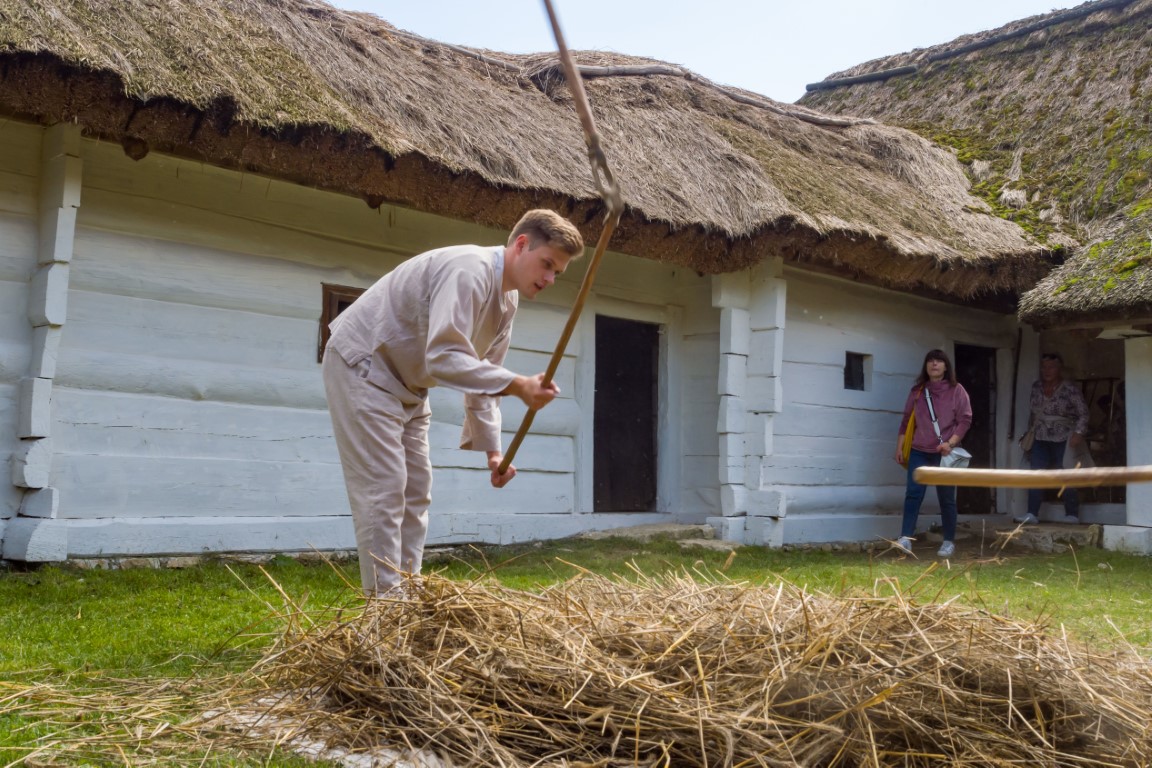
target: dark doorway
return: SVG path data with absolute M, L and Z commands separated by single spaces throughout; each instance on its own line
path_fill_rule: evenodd
M 957 377 L 968 393 L 972 404 L 973 418 L 972 426 L 963 441 L 963 445 L 973 456 L 971 467 L 991 468 L 995 466 L 996 388 L 996 350 L 993 348 L 962 344 L 955 344 L 955 362 Z M 959 514 L 989 514 L 995 512 L 995 492 L 993 488 L 959 487 L 957 501 Z
M 602 512 L 654 511 L 657 499 L 657 441 L 659 327 L 654 324 L 597 315 L 596 320 L 595 399 L 594 404 L 594 511 Z

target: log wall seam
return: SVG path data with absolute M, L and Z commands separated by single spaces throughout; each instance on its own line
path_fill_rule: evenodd
M 36 271 L 28 282 L 28 317 L 31 328 L 29 368 L 19 387 L 19 416 L 17 428 L 20 445 L 11 462 L 13 485 L 25 490 L 19 513 L 22 517 L 55 518 L 59 501 L 56 489 L 49 487 L 52 456 L 51 443 L 52 429 L 51 402 L 62 329 L 66 320 L 70 272 L 82 186 L 81 129 L 76 124 L 58 124 L 44 130 L 41 155 Z M 11 551 L 6 541 L 5 557 L 19 557 L 21 553 Z

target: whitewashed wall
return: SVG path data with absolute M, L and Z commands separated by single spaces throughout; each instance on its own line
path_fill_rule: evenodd
M 1152 466 L 1152 360 L 1152 337 L 1134 337 L 1124 341 L 1125 364 L 1127 459 L 1129 466 Z M 1152 486 L 1147 483 L 1132 483 L 1127 486 L 1125 525 L 1104 525 L 1103 543 L 1106 548 L 1142 554 L 1152 554 Z
M 507 234 L 401 209 L 372 210 L 359 200 L 153 154 L 134 163 L 117 146 L 83 141 L 83 186 L 69 286 L 68 307 L 54 383 L 51 486 L 58 491 L 59 507 L 46 525 L 69 556 L 351 547 L 352 529 L 315 355 L 323 282 L 365 287 L 409 255 L 434 247 L 465 242 L 499 244 Z M 673 519 L 703 520 L 715 501 L 715 311 L 708 305 L 708 280 L 653 262 L 608 253 L 582 323 L 556 376 L 565 396 L 540 413 L 517 456 L 518 479 L 501 491 L 489 488 L 483 454 L 457 450 L 463 403 L 457 393 L 434 389 L 431 440 L 436 468 L 430 542 L 529 540 L 624 524 Z M 662 387 L 668 392 L 661 430 L 666 457 L 660 511 L 645 515 L 591 515 L 591 462 L 580 460 L 590 447 L 592 366 L 589 325 L 596 311 L 660 322 L 670 330 Z M 6 351 L 28 345 L 21 295 L 34 262 L 33 202 L 9 203 L 13 188 L 35 189 L 34 162 L 0 190 L 0 291 L 6 299 L 0 309 L 0 450 L 11 452 L 11 388 L 28 362 Z M 540 300 L 522 304 L 508 366 L 527 373 L 544 370 L 584 272 L 579 263 Z M 504 404 L 506 442 L 519 424 L 523 406 L 513 398 Z M 22 142 L 35 145 L 41 128 L 8 124 Z M 0 512 L 15 513 L 18 494 L 4 484 Z
M 752 510 L 766 516 L 757 532 L 767 543 L 860 540 L 898 536 L 906 473 L 893 460 L 901 410 L 927 350 L 940 347 L 951 353 L 956 342 L 1009 350 L 1015 341 L 1012 318 L 786 269 L 787 307 L 782 338 L 780 389 L 782 397 L 778 412 L 749 417 L 751 428 L 768 434 L 763 456 L 750 455 L 748 485 L 766 495 L 778 495 L 771 510 Z M 871 356 L 871 371 L 865 392 L 844 389 L 844 368 L 846 351 Z M 997 379 L 1002 402 L 1011 394 L 1010 371 L 1001 366 Z M 928 494 L 920 516 L 926 522 L 938 513 L 934 492 Z M 1006 456 L 1006 414 L 998 422 L 998 453 Z M 752 328 L 752 350 L 770 349 L 757 338 L 772 332 Z M 750 389 L 755 391 L 756 363 L 750 359 Z M 768 297 L 753 295 L 753 308 Z
M 18 386 L 29 370 L 31 329 L 27 314 L 28 284 L 36 265 L 36 217 L 41 130 L 4 120 L 0 125 L 0 257 L 0 463 L 0 534 L 3 533 L 4 520 L 16 516 L 24 492 L 8 481 L 11 458 L 18 448 L 17 415 L 19 405 Z
M 683 494 L 681 504 L 685 512 L 692 515 L 715 515 L 720 509 L 720 486 L 718 476 L 719 447 L 716 435 L 720 404 L 717 387 L 718 361 L 720 354 L 718 311 L 711 306 L 711 288 L 708 283 L 689 286 L 682 303 L 685 308 L 683 356 L 684 378 L 682 397 L 682 432 L 684 449 L 681 470 Z
M 153 154 L 133 163 L 118 146 L 83 141 L 83 192 L 68 283 L 67 313 L 52 390 L 51 485 L 59 502 L 41 522 L 65 556 L 351 547 L 352 533 L 316 359 L 322 282 L 366 287 L 405 258 L 429 248 L 465 242 L 500 243 L 506 234 L 394 207 L 373 211 L 359 200 Z M 463 405 L 457 392 L 434 390 L 432 439 L 435 474 L 430 542 L 517 542 L 641 522 L 721 520 L 724 534 L 758 543 L 862 539 L 896 535 L 902 499 L 904 472 L 891 460 L 900 408 L 926 350 L 959 342 L 999 348 L 1002 415 L 1012 395 L 1006 366 L 1016 330 L 1012 319 L 783 268 L 776 260 L 748 273 L 714 278 L 609 252 L 556 379 L 565 395 L 539 414 L 515 461 L 522 474 L 503 491 L 489 488 L 482 454 L 457 450 Z M 659 509 L 652 514 L 592 514 L 593 319 L 597 312 L 661 325 Z M 29 279 L 36 269 L 37 215 L 42 128 L 9 121 L 0 130 L 0 459 L 16 451 L 17 386 L 30 366 Z M 520 309 L 509 366 L 526 374 L 544 369 L 578 290 L 585 263 L 578 261 L 557 286 Z M 868 390 L 843 390 L 845 351 L 872 356 Z M 0 525 L 17 515 L 24 490 L 0 482 Z M 524 408 L 515 398 L 504 403 L 506 442 L 519 425 Z M 1000 419 L 997 448 L 1007 457 L 1006 418 Z M 930 493 L 923 516 L 936 510 Z

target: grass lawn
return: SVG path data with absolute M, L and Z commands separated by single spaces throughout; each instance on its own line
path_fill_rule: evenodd
M 143 685 L 194 678 L 206 681 L 249 668 L 284 627 L 285 595 L 308 612 L 357 604 L 356 594 L 345 582 L 359 579 L 354 562 L 334 568 L 279 557 L 263 567 L 215 562 L 180 570 L 88 571 L 56 567 L 0 572 L 0 734 L 0 767 L 21 761 L 35 741 L 53 731 L 51 726 L 18 712 L 7 692 L 34 681 L 85 691 L 111 678 L 138 680 Z M 900 594 L 921 603 L 957 600 L 1009 618 L 1047 624 L 1051 630 L 1098 647 L 1128 643 L 1152 651 L 1152 624 L 1147 618 L 1152 599 L 1152 559 L 1099 550 L 979 559 L 969 555 L 947 564 L 932 559 L 898 559 L 889 554 L 778 551 L 754 547 L 741 548 L 731 559 L 724 551 L 684 550 L 675 542 L 637 543 L 628 540 L 572 541 L 498 548 L 461 548 L 425 567 L 451 579 L 473 579 L 485 573 L 511 587 L 532 589 L 574 576 L 580 568 L 626 578 L 636 570 L 649 576 L 670 570 L 710 573 L 754 584 L 773 584 L 782 579 L 812 591 L 833 594 Z M 217 758 L 204 765 L 305 765 L 295 757 Z

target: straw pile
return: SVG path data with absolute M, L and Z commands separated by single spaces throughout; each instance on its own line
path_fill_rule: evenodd
M 395 746 L 408 765 L 497 766 L 831 766 L 1148 765 L 1151 760 L 1152 667 L 1135 653 L 1107 655 L 1048 637 L 1042 629 L 951 604 L 918 605 L 904 596 L 845 598 L 814 595 L 784 583 L 767 588 L 684 577 L 641 578 L 637 584 L 586 576 L 536 594 L 494 586 L 429 578 L 410 600 L 377 600 L 346 618 L 290 629 L 254 671 L 250 699 L 237 698 L 204 724 L 217 739 L 264 737 L 282 744 L 317 743 L 354 753 Z

